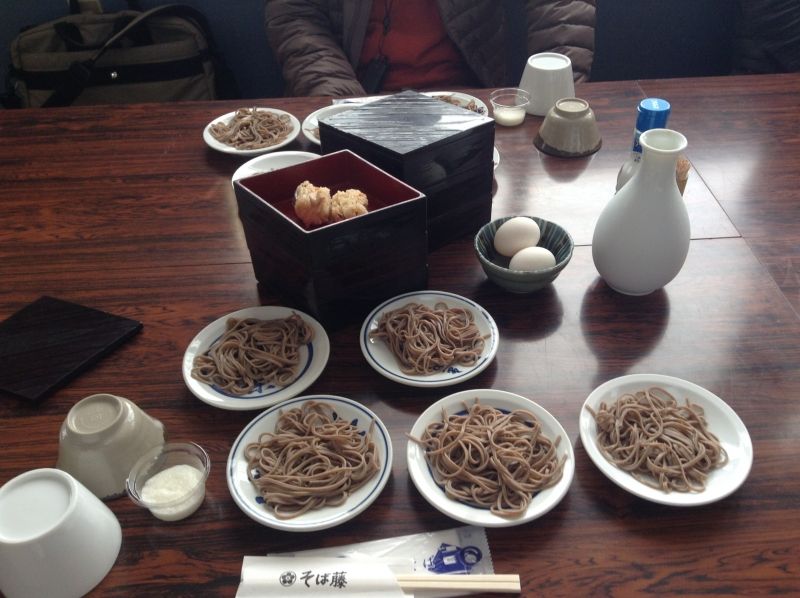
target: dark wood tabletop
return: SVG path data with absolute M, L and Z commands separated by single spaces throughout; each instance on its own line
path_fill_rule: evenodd
M 258 290 L 229 177 L 246 159 L 209 150 L 200 133 L 210 120 L 239 106 L 240 101 L 0 111 L 0 320 L 42 295 L 54 296 L 142 321 L 139 334 L 34 408 L 8 396 L 0 400 L 0 485 L 30 469 L 56 465 L 59 428 L 71 406 L 85 396 L 104 391 L 127 398 L 164 423 L 170 439 L 196 441 L 210 453 L 212 465 L 205 502 L 190 519 L 163 523 L 125 497 L 107 501 L 123 529 L 122 549 L 114 566 L 92 595 L 235 595 L 244 556 L 291 551 L 453 528 L 462 525 L 428 505 L 410 480 L 405 459 L 406 434 L 420 413 L 435 400 L 459 390 L 493 388 L 521 394 L 543 406 L 562 423 L 575 450 L 575 477 L 565 498 L 548 514 L 523 526 L 487 529 L 495 572 L 521 574 L 524 596 L 739 595 L 800 594 L 800 317 L 800 126 L 800 74 L 581 84 L 576 92 L 593 107 L 604 142 L 599 153 L 584 159 L 559 159 L 540 154 L 531 143 L 542 119 L 530 115 L 520 127 L 495 129 L 500 160 L 495 176 L 492 217 L 526 213 L 552 220 L 567 228 L 577 243 L 572 261 L 551 286 L 531 295 L 511 295 L 487 280 L 474 255 L 470 236 L 450 243 L 429 254 L 429 287 L 469 297 L 487 309 L 498 323 L 501 341 L 494 363 L 475 378 L 450 388 L 421 389 L 393 383 L 370 368 L 360 353 L 357 322 L 329 330 L 332 355 L 323 373 L 305 393 L 344 395 L 371 408 L 388 426 L 395 450 L 391 480 L 376 501 L 361 516 L 330 530 L 301 534 L 273 530 L 253 522 L 234 503 L 226 486 L 225 467 L 232 441 L 257 413 L 219 410 L 193 397 L 182 380 L 181 361 L 188 343 L 206 324 L 232 311 L 259 304 L 283 304 L 280 298 Z M 635 497 L 608 480 L 590 460 L 577 432 L 583 400 L 602 382 L 631 373 L 666 374 L 694 382 L 716 394 L 736 411 L 752 437 L 755 457 L 749 478 L 733 495 L 711 505 L 685 508 L 663 506 Z M 638 99 L 659 96 L 672 102 L 671 127 L 685 134 L 692 166 L 685 195 L 693 236 L 685 268 L 663 289 L 643 297 L 622 296 L 606 286 L 593 266 L 590 244 L 595 220 L 614 191 L 617 171 L 629 152 Z M 302 119 L 330 98 L 280 98 L 252 103 L 287 110 Z M 302 135 L 285 149 L 316 151 Z M 469 91 L 486 101 L 490 90 Z

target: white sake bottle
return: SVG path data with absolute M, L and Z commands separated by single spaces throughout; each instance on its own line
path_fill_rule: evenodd
M 669 283 L 680 272 L 688 253 L 690 238 L 690 225 L 688 213 L 676 182 L 675 171 L 678 157 L 688 144 L 682 133 L 667 129 L 652 129 L 643 133 L 639 139 L 643 151 L 641 160 L 632 177 L 611 199 L 602 211 L 595 227 L 592 244 L 592 256 L 597 270 L 608 285 L 619 292 L 630 295 L 643 295 L 651 293 Z

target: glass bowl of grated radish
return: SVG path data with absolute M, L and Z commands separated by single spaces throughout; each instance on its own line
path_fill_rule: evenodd
M 205 496 L 205 487 L 211 464 L 208 454 L 203 448 L 192 442 L 173 442 L 152 450 L 141 457 L 132 468 L 126 482 L 126 490 L 133 503 L 146 508 L 157 518 L 166 521 L 175 521 L 183 519 L 194 513 L 201 505 Z

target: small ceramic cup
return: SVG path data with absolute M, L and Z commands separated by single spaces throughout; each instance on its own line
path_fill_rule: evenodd
M 29 471 L 14 478 L 0 488 L 0 592 L 8 598 L 72 597 L 86 594 L 104 578 L 115 562 L 121 546 L 121 527 L 113 512 L 85 487 L 63 470 L 45 468 Z
M 130 400 L 110 394 L 95 394 L 82 399 L 71 408 L 60 429 L 57 468 L 68 472 L 102 500 L 125 494 L 125 483 L 132 466 L 144 454 L 155 447 L 164 446 L 165 432 L 162 423 L 147 414 Z
M 600 149 L 602 141 L 597 125 L 595 115 L 585 100 L 577 98 L 562 98 L 556 102 L 543 121 L 534 140 L 534 144 L 541 152 L 560 157 L 580 157 L 592 154 Z
M 132 501 L 138 505 L 147 508 L 156 518 L 166 521 L 176 521 L 188 517 L 198 509 L 204 500 L 206 482 L 211 466 L 210 458 L 204 449 L 195 443 L 187 442 L 166 443 L 162 448 L 155 448 L 144 455 L 133 465 L 126 483 L 127 492 Z
M 516 126 L 522 123 L 526 115 L 526 109 L 530 99 L 529 93 L 523 89 L 515 88 L 502 88 L 494 91 L 490 94 L 489 99 L 493 109 L 493 116 L 497 124 L 505 126 Z
M 575 94 L 572 64 L 568 56 L 552 52 L 533 54 L 528 59 L 523 71 L 519 87 L 530 94 L 530 101 L 526 109 L 529 114 L 543 116 L 553 107 L 557 100 L 567 97 L 573 97 Z

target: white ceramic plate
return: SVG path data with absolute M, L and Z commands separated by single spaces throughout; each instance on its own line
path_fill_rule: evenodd
M 378 373 L 390 379 L 410 386 L 425 387 L 440 387 L 456 384 L 472 378 L 484 370 L 495 357 L 499 342 L 499 333 L 496 323 L 488 312 L 478 304 L 464 297 L 443 291 L 422 291 L 403 294 L 388 300 L 378 306 L 368 315 L 363 324 L 359 335 L 361 350 L 367 361 Z M 407 374 L 401 371 L 395 357 L 386 343 L 381 340 L 369 339 L 370 332 L 377 328 L 380 317 L 384 312 L 399 308 L 411 302 L 420 303 L 432 308 L 438 303 L 443 302 L 450 307 L 462 307 L 471 311 L 476 325 L 485 338 L 485 344 L 483 353 L 475 365 L 467 367 L 461 366 L 454 366 L 445 371 L 426 376 Z
M 298 310 L 280 306 L 260 306 L 239 310 L 222 317 L 207 325 L 190 343 L 184 355 L 182 366 L 183 378 L 190 391 L 203 402 L 216 407 L 229 410 L 246 410 L 261 409 L 298 395 L 315 381 L 322 372 L 329 358 L 330 348 L 328 336 L 320 323 L 310 316 Z M 313 327 L 314 335 L 312 341 L 300 349 L 299 376 L 285 388 L 271 385 L 261 387 L 246 395 L 241 396 L 230 394 L 196 379 L 191 376 L 192 365 L 196 355 L 206 352 L 225 332 L 227 319 L 232 318 L 256 318 L 265 320 L 290 317 L 294 312 L 300 316 Z
M 302 126 L 302 130 L 305 137 L 311 142 L 317 145 L 321 144 L 318 128 L 320 119 L 352 109 L 358 106 L 358 104 L 334 104 L 317 110 L 304 119 Z
M 430 423 L 442 420 L 443 409 L 448 415 L 464 412 L 464 404 L 471 405 L 477 397 L 481 404 L 504 410 L 523 409 L 533 412 L 541 423 L 543 431 L 550 440 L 561 438 L 557 449 L 560 458 L 566 457 L 561 480 L 551 487 L 542 491 L 535 496 L 522 516 L 515 518 L 507 518 L 494 515 L 487 509 L 482 509 L 448 498 L 445 493 L 435 482 L 426 459 L 424 449 L 413 440 L 409 440 L 407 446 L 407 460 L 409 473 L 416 487 L 429 503 L 444 514 L 464 523 L 488 527 L 508 527 L 523 524 L 542 516 L 556 506 L 568 491 L 574 476 L 575 461 L 572 445 L 563 427 L 547 410 L 527 398 L 505 391 L 490 389 L 476 389 L 458 392 L 436 402 L 423 412 L 410 431 L 411 436 L 420 438 Z
M 210 129 L 212 125 L 222 122 L 227 123 L 233 119 L 235 112 L 230 112 L 216 118 L 207 125 L 203 132 L 203 138 L 206 144 L 211 148 L 220 152 L 244 156 L 255 156 L 274 151 L 287 145 L 293 141 L 298 135 L 300 131 L 300 123 L 294 115 L 279 109 L 262 107 L 258 106 L 258 110 L 268 110 L 278 115 L 285 114 L 289 116 L 292 126 L 292 130 L 286 139 L 276 144 L 262 148 L 246 150 L 241 150 L 217 141 L 210 133 Z
M 293 151 L 278 151 L 273 153 L 263 155 L 253 158 L 239 167 L 232 176 L 231 182 L 244 178 L 276 170 L 308 161 L 320 157 L 319 155 L 311 152 Z
M 385 486 L 391 473 L 393 454 L 389 432 L 379 418 L 368 408 L 348 398 L 325 395 L 310 395 L 295 398 L 265 410 L 246 426 L 234 442 L 228 457 L 226 473 L 228 487 L 232 497 L 241 510 L 256 522 L 269 527 L 290 531 L 314 531 L 329 528 L 350 520 L 365 510 L 378 496 Z M 257 441 L 260 434 L 274 431 L 280 411 L 298 407 L 310 400 L 327 403 L 333 406 L 338 416 L 350 420 L 360 429 L 366 431 L 374 420 L 373 438 L 380 460 L 380 470 L 370 481 L 355 492 L 341 505 L 325 507 L 307 512 L 294 518 L 285 520 L 276 518 L 264 504 L 258 492 L 247 477 L 247 462 L 243 452 L 248 443 Z
M 586 400 L 579 415 L 579 427 L 581 440 L 590 458 L 605 476 L 619 486 L 637 496 L 656 503 L 677 506 L 694 506 L 712 503 L 728 496 L 741 486 L 750 472 L 753 458 L 753 448 L 747 429 L 736 413 L 721 399 L 709 391 L 693 383 L 675 377 L 653 374 L 633 374 L 609 380 L 595 389 Z M 611 464 L 603 455 L 596 443 L 596 427 L 594 419 L 585 406 L 596 408 L 602 402 L 611 403 L 625 393 L 643 390 L 652 386 L 658 386 L 673 394 L 680 404 L 684 404 L 686 398 L 704 409 L 709 430 L 717 436 L 728 455 L 728 464 L 710 473 L 705 491 L 699 493 L 677 492 L 664 492 L 644 485 L 628 473 Z
M 439 91 L 434 91 L 430 92 L 424 92 L 424 94 L 433 97 L 449 97 L 458 105 L 466 109 L 470 102 L 474 102 L 477 108 L 477 112 L 483 116 L 489 116 L 488 108 L 484 102 L 473 96 L 459 92 Z

